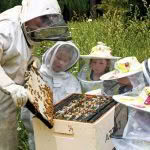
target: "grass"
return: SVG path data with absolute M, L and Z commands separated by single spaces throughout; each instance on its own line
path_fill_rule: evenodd
M 148 30 L 149 26 L 149 21 L 139 22 L 141 21 L 130 21 L 125 24 L 124 23 L 123 19 L 118 16 L 112 16 L 108 18 L 110 16 L 106 16 L 102 19 L 96 20 L 91 22 L 73 23 L 70 24 L 71 28 L 73 28 L 72 31 L 73 40 L 77 45 L 80 49 L 81 54 L 88 54 L 90 50 L 93 46 L 95 46 L 98 41 L 101 41 L 105 43 L 112 48 L 113 55 L 124 57 L 129 56 L 135 56 L 141 61 L 142 61 L 150 56 L 150 54 L 148 54 L 150 47 L 150 39 L 149 41 L 150 35 L 150 31 Z
M 105 43 L 112 48 L 112 51 L 113 55 L 122 57 L 131 56 L 136 56 L 140 62 L 150 57 L 150 22 L 148 19 L 144 21 L 136 20 L 125 20 L 125 18 L 119 14 L 116 9 L 116 11 L 112 14 L 109 12 L 106 13 L 103 18 L 99 18 L 99 19 L 88 22 L 87 20 L 80 22 L 70 22 L 69 25 L 70 29 L 72 33 L 73 40 L 80 50 L 81 55 L 82 54 L 88 54 L 93 46 L 95 46 L 98 41 L 101 41 Z M 20 120 L 18 119 L 18 123 L 19 144 L 18 150 L 28 150 L 27 137 L 27 133 L 22 124 Z M 51 46 L 55 43 L 49 42 L 42 42 L 41 44 L 34 47 L 35 54 L 36 54 L 40 59 L 42 55 L 47 49 Z M 78 64 L 71 69 L 71 71 L 75 74 L 76 74 L 78 70 Z M 18 117 L 19 118 L 19 114 Z

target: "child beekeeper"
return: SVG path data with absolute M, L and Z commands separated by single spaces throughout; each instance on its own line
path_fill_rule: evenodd
M 46 51 L 46 52 L 43 57 L 42 61 L 42 65 L 40 71 L 43 78 L 48 84 L 53 91 L 53 94 L 54 104 L 58 103 L 60 101 L 69 95 L 73 93 L 81 93 L 81 89 L 79 81 L 77 80 L 75 76 L 72 75 L 72 73 L 66 71 L 69 69 L 78 61 L 79 57 L 79 50 L 73 43 L 69 41 L 70 42 L 57 42 L 53 47 Z
M 103 89 L 103 81 L 99 79 L 102 75 L 108 72 L 112 69 L 114 63 L 119 57 L 112 56 L 111 53 L 111 48 L 107 46 L 103 43 L 102 42 L 98 42 L 98 44 L 94 47 L 92 49 L 90 54 L 88 55 L 81 55 L 80 58 L 81 58 L 79 64 L 80 62 L 80 68 L 81 70 L 79 71 L 78 78 L 81 83 L 83 92 L 87 92 L 93 90 L 99 89 Z M 104 86 L 104 88 L 107 88 L 115 84 L 115 82 L 107 82 Z
M 119 150 L 127 150 L 125 149 L 132 150 L 149 150 L 150 148 L 150 143 L 149 145 L 150 140 L 149 135 L 150 130 L 149 126 L 150 120 L 149 113 L 133 108 L 129 107 L 128 107 L 128 117 L 127 123 L 121 128 L 126 127 L 122 130 L 122 134 L 120 134 L 121 132 L 116 127 L 116 132 L 114 129 L 114 135 L 112 140 L 116 149 Z M 139 63 L 135 57 L 129 57 L 119 60 L 119 61 L 116 65 L 116 71 L 112 72 L 108 75 L 111 79 L 118 78 L 118 80 L 120 75 L 120 79 L 128 77 L 128 80 L 125 82 L 130 81 L 131 84 L 127 84 L 122 86 L 122 90 L 119 91 L 119 95 L 120 94 L 126 93 L 124 95 L 131 96 L 134 97 L 138 97 L 141 92 L 144 88 L 147 82 L 147 86 L 148 84 L 148 74 L 149 74 L 147 70 L 148 66 L 144 61 L 143 66 L 145 70 L 144 74 L 142 70 L 142 65 Z M 141 109 L 142 109 L 142 105 L 138 104 L 136 105 Z M 123 95 L 120 95 L 122 96 L 117 96 L 120 100 Z M 123 108 L 130 105 L 123 105 L 122 109 Z M 121 122 L 126 119 L 123 116 Z M 125 86 L 129 90 L 124 90 Z M 105 77 L 103 75 L 102 79 L 106 78 L 106 74 Z M 131 85 L 128 88 L 127 85 Z M 116 99 L 116 96 L 113 98 Z M 144 105 L 144 101 L 143 99 L 143 103 Z M 119 111 L 122 112 L 122 111 L 123 110 Z

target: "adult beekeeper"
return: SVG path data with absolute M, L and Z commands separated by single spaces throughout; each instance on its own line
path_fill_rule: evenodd
M 17 6 L 4 12 L 0 14 L 0 65 L 1 63 L 0 70 L 0 150 L 17 150 L 17 132 L 16 127 L 17 129 L 16 118 L 16 106 L 20 107 L 25 105 L 28 98 L 27 93 L 23 86 L 24 82 L 24 74 L 27 68 L 28 63 L 32 59 L 31 56 L 32 53 L 31 50 L 32 45 L 36 42 L 44 40 L 66 40 L 69 36 L 68 28 L 65 23 L 61 14 L 59 6 L 57 0 L 22 0 L 22 6 Z

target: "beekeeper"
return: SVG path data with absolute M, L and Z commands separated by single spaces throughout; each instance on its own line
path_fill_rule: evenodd
M 28 63 L 31 59 L 31 48 L 34 43 L 39 41 L 46 40 L 66 40 L 69 35 L 68 29 L 63 20 L 57 0 L 22 0 L 22 6 L 17 6 L 4 12 L 0 14 L 0 65 L 1 63 L 0 70 L 0 150 L 17 150 L 17 135 L 16 110 L 16 106 L 20 107 L 25 105 L 28 98 L 27 93 L 23 86 L 24 80 L 24 73 L 26 70 Z
M 118 59 L 120 58 L 118 57 L 112 56 L 111 52 L 111 48 L 107 46 L 102 42 L 98 42 L 96 46 L 93 47 L 89 55 L 81 55 L 80 58 L 79 62 L 80 68 L 79 66 L 80 72 L 79 70 L 78 78 L 81 83 L 82 87 L 82 91 L 94 94 L 98 94 L 94 92 L 97 91 L 98 93 L 102 93 L 100 91 L 102 90 L 103 92 L 106 88 L 107 90 L 107 94 L 111 95 L 112 91 L 111 86 L 113 89 L 113 84 L 115 87 L 116 83 L 117 82 L 112 82 L 110 81 L 106 83 L 106 82 L 104 83 L 100 78 L 102 75 L 113 69 L 114 62 Z M 98 88 L 98 92 L 97 90 Z
M 72 73 L 66 71 L 69 69 L 78 61 L 79 57 L 79 49 L 70 41 L 66 42 L 57 42 L 52 48 L 48 49 L 44 55 L 43 55 L 41 68 L 40 69 L 41 74 L 43 78 L 48 84 L 52 90 L 53 92 L 53 102 L 54 104 L 58 103 L 63 99 L 73 93 L 81 93 L 81 89 L 79 81 L 72 75 Z
M 128 101 L 126 101 L 126 106 L 120 104 L 116 109 L 115 118 L 114 117 L 115 123 L 114 132 L 112 136 L 112 141 L 116 149 L 117 150 L 127 150 L 125 149 L 132 150 L 142 150 L 140 149 L 149 150 L 150 148 L 149 139 L 149 135 L 147 131 L 148 127 L 147 122 L 150 122 L 150 119 L 148 118 L 148 114 L 145 113 L 137 110 L 133 108 L 127 107 L 125 107 L 130 105 L 128 105 Z M 136 58 L 137 57 L 127 57 L 120 60 L 115 63 L 115 70 L 112 71 L 102 76 L 101 79 L 106 80 L 110 79 L 111 80 L 117 80 L 121 85 L 118 93 L 122 95 L 119 95 L 119 99 L 123 95 L 137 97 L 139 94 L 143 89 L 145 87 L 144 76 L 142 69 L 142 66 Z M 113 98 L 115 99 L 115 95 Z M 140 108 L 140 104 L 136 104 L 139 105 Z M 131 84 L 132 88 L 130 86 Z
M 149 137 L 150 129 L 150 125 L 149 127 L 150 121 L 150 113 L 143 110 L 139 107 L 139 109 L 135 108 L 130 108 L 129 110 L 128 121 L 123 134 L 123 138 L 119 139 L 115 141 L 116 149 L 119 150 L 127 150 L 125 149 L 132 150 L 149 150 L 150 148 L 150 135 Z M 143 79 L 144 81 L 140 80 L 143 78 L 135 78 L 140 82 L 140 86 L 144 85 L 144 86 L 141 91 L 143 92 L 138 92 L 137 95 L 138 97 L 139 95 L 143 98 L 143 102 L 145 101 L 148 95 L 143 97 L 142 96 L 142 94 L 146 94 L 144 88 L 150 86 L 150 71 L 149 73 L 150 67 L 150 59 L 146 59 L 148 60 L 143 61 L 142 66 L 143 73 L 144 79 Z M 149 103 L 147 106 L 147 108 L 149 107 Z M 141 103 L 139 103 L 139 106 L 140 106 Z M 149 112 L 149 109 L 147 109 L 148 110 Z M 134 81 L 133 79 L 132 81 Z

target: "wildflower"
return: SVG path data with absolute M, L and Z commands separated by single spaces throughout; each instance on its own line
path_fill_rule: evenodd
M 19 127 L 18 126 L 17 131 L 20 131 L 22 129 Z

